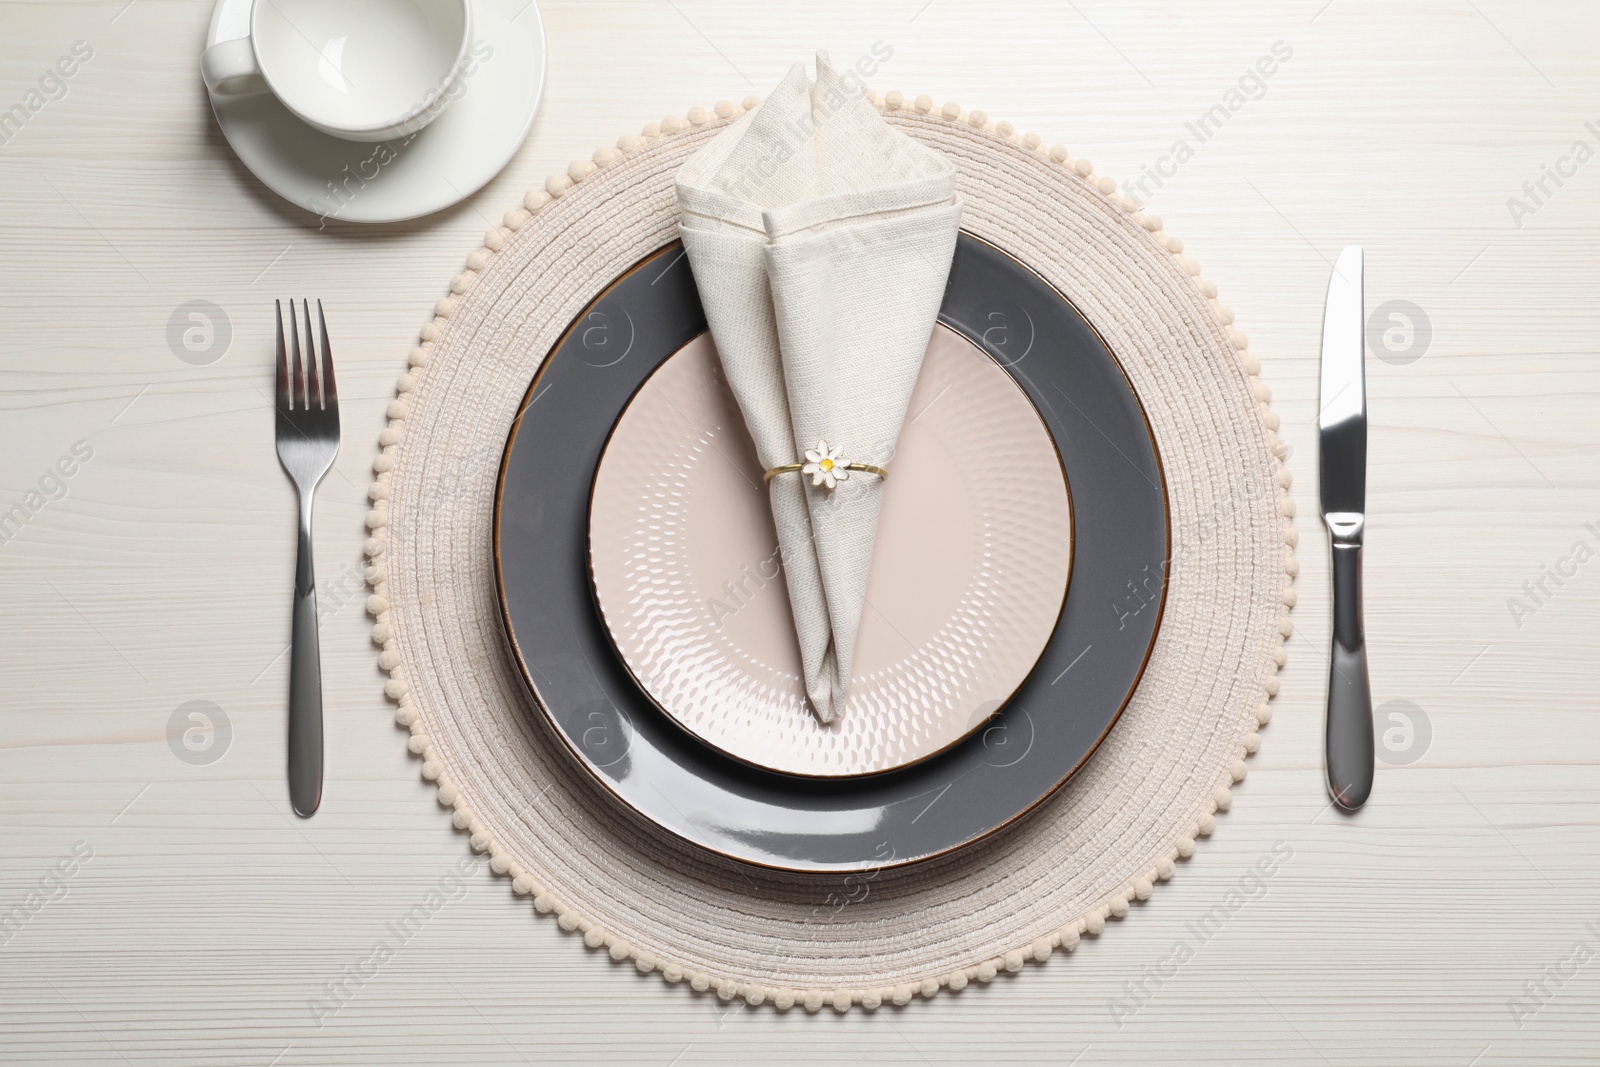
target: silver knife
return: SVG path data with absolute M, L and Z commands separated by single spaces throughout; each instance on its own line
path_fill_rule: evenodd
M 1362 620 L 1362 551 L 1365 505 L 1367 428 L 1364 355 L 1363 252 L 1359 246 L 1349 246 L 1340 254 L 1329 283 L 1323 329 L 1319 414 L 1321 511 L 1332 543 L 1333 620 L 1325 740 L 1327 784 L 1334 801 L 1347 812 L 1358 809 L 1367 801 L 1374 779 L 1374 729 Z

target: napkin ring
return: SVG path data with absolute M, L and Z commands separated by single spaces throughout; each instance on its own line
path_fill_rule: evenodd
M 825 441 L 819 441 L 815 449 L 805 451 L 805 462 L 779 465 L 764 472 L 764 482 L 770 482 L 775 476 L 786 473 L 797 472 L 811 477 L 813 486 L 822 487 L 832 491 L 839 482 L 848 480 L 851 471 L 874 474 L 881 479 L 887 479 L 887 472 L 883 467 L 849 461 L 842 456 L 842 447 L 830 448 Z

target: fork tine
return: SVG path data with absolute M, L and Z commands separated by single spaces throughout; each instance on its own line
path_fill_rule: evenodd
M 307 384 L 307 409 L 315 408 L 321 410 L 323 405 L 318 370 L 318 358 L 312 330 L 312 325 L 307 301 L 303 297 L 302 304 L 304 318 Z
M 304 382 L 298 323 L 292 298 L 290 304 L 290 328 L 292 347 L 292 388 L 290 409 L 294 410 L 297 402 L 302 411 L 307 406 L 305 401 Z
M 337 407 L 337 393 L 329 339 L 323 308 L 319 297 L 318 306 L 318 316 L 321 336 L 322 356 L 322 387 L 327 407 Z M 309 327 L 309 310 L 307 314 Z
M 290 400 L 287 351 L 284 337 L 281 301 L 275 301 L 276 338 L 275 383 L 275 403 L 279 410 L 286 411 L 290 409 Z

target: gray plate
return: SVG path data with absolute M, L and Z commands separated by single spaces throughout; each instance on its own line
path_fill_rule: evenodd
M 587 516 L 593 473 L 615 421 L 650 372 L 707 326 L 687 261 L 677 244 L 659 251 L 616 280 L 576 319 L 536 374 L 506 447 L 497 494 L 494 539 L 499 595 L 512 650 L 536 700 L 580 763 L 613 795 L 657 825 L 697 845 L 741 861 L 790 870 L 849 871 L 910 863 L 950 851 L 1010 824 L 1060 787 L 1085 762 L 1115 723 L 1141 677 L 1164 607 L 1168 522 L 1164 477 L 1143 410 L 1115 359 L 1090 325 L 1062 295 L 1014 259 L 976 238 L 961 234 L 939 319 L 990 353 L 1026 390 L 1054 438 L 1072 487 L 1076 557 L 1065 609 L 1032 675 L 984 729 L 925 763 L 873 776 L 824 782 L 741 765 L 691 737 L 652 705 L 617 658 L 593 602 L 587 567 Z

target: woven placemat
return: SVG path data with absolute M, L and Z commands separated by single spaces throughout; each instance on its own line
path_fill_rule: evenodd
M 659 831 L 597 788 L 543 721 L 506 649 L 495 592 L 490 526 L 498 466 L 509 428 L 539 363 L 584 305 L 626 268 L 675 239 L 674 172 L 689 155 L 755 100 L 667 118 L 555 176 L 489 234 L 435 308 L 390 406 L 371 493 L 370 600 L 389 695 L 443 807 L 532 911 L 550 915 L 600 957 L 725 997 L 784 1007 L 871 1007 L 962 987 L 1071 949 L 1083 934 L 1097 935 L 1176 871 L 1228 805 L 1274 694 L 1293 602 L 1292 510 L 1266 389 L 1229 312 L 1174 237 L 1086 162 L 976 112 L 893 94 L 873 100 L 895 127 L 947 154 L 959 167 L 964 228 L 1026 263 L 1073 301 L 1116 353 L 1145 406 L 1169 484 L 1172 547 L 1164 621 L 1137 693 L 1095 756 L 1060 792 L 1005 830 L 939 860 L 843 877 L 799 875 L 750 867 L 709 854 Z

